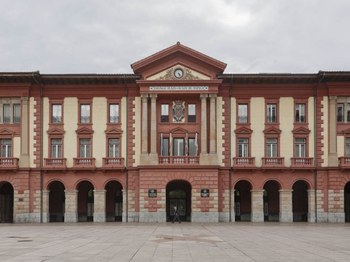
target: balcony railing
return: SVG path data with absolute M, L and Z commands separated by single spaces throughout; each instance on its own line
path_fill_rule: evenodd
M 181 165 L 192 164 L 199 164 L 199 157 L 197 156 L 160 156 L 159 159 L 159 164 L 177 164 Z
M 339 160 L 339 166 L 342 168 L 350 168 L 350 157 L 340 157 Z
M 66 158 L 45 158 L 44 161 L 44 166 L 45 168 L 54 169 L 65 169 L 66 167 Z
M 103 168 L 108 168 L 123 167 L 124 165 L 124 158 L 103 158 Z
M 14 158 L 11 157 L 7 158 L 0 158 L 0 168 L 3 169 L 17 169 L 18 167 L 18 163 L 19 159 L 18 158 Z
M 250 168 L 255 167 L 255 157 L 236 157 L 234 158 L 233 159 L 233 166 L 236 168 Z
M 284 158 L 282 157 L 266 157 L 262 158 L 262 167 L 265 168 L 277 168 L 284 167 Z
M 294 168 L 312 168 L 313 166 L 313 158 L 305 157 L 295 157 L 291 158 L 291 167 Z
M 95 158 L 73 158 L 74 168 L 90 169 L 94 169 L 95 167 Z

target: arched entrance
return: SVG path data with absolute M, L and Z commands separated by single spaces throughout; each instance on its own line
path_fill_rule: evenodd
M 65 191 L 64 193 L 65 188 L 63 184 L 62 183 L 58 181 L 54 181 L 53 183 L 52 181 L 48 187 L 49 193 L 49 221 L 52 222 L 64 222 L 65 202 Z
M 266 182 L 264 186 L 263 200 L 264 204 L 264 221 L 279 221 L 279 214 L 280 210 L 279 205 L 279 194 L 280 184 L 276 181 L 271 180 L 271 181 Z
M 247 181 L 243 180 L 236 183 L 235 188 L 235 196 L 234 200 L 235 204 L 235 221 L 251 221 L 251 191 L 252 187 L 250 183 Z
M 13 221 L 13 208 L 14 190 L 12 185 L 8 182 L 4 182 L 0 183 L 0 222 L 3 223 L 12 223 Z
M 180 215 L 180 219 L 183 221 L 191 221 L 191 184 L 186 181 L 180 180 L 176 180 L 168 183 L 166 189 L 166 209 L 167 221 L 172 221 L 174 213 L 174 207 L 176 206 L 178 210 Z
M 78 192 L 78 221 L 80 222 L 93 221 L 94 203 L 94 188 L 92 184 L 88 181 L 83 181 L 78 184 L 77 188 Z
M 293 189 L 292 197 L 293 213 L 293 222 L 307 222 L 308 218 L 308 184 L 304 181 L 298 181 L 296 182 L 295 182 L 292 189 Z
M 106 192 L 106 221 L 109 222 L 122 221 L 123 201 L 122 186 L 119 182 L 115 181 L 111 181 L 106 184 L 105 188 Z
M 345 218 L 345 222 L 350 222 L 350 182 L 348 182 L 345 187 L 344 190 L 344 206 Z

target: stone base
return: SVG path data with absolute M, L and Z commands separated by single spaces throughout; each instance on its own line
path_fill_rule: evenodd
M 308 218 L 307 219 L 309 220 L 306 220 L 310 223 L 315 223 L 315 214 L 313 211 L 312 213 L 308 213 Z
M 71 213 L 67 212 L 64 215 L 64 222 L 67 223 L 73 223 L 78 222 L 78 214 L 75 212 Z
M 158 223 L 162 223 L 166 222 L 166 212 L 159 211 L 157 212 L 140 212 L 139 217 L 139 222 L 143 223 L 154 222 Z
M 219 212 L 219 222 L 230 222 L 229 212 Z
M 317 222 L 321 223 L 325 223 L 328 222 L 328 213 L 324 212 L 317 212 Z
M 19 223 L 40 223 L 40 213 L 22 213 L 20 214 L 16 214 L 15 217 L 14 222 Z M 44 222 L 47 222 L 47 214 L 46 217 L 46 221 Z M 43 219 L 44 221 L 44 217 L 43 215 Z
M 98 212 L 100 213 L 94 212 L 93 217 L 93 222 L 106 222 L 106 214 L 103 212 Z
M 251 221 L 254 222 L 264 222 L 264 214 L 262 213 L 252 213 L 251 216 Z
M 293 213 L 289 212 L 282 212 L 284 213 L 280 213 L 279 220 L 281 222 L 286 222 L 288 223 L 293 222 Z
M 337 213 L 330 213 L 329 211 L 328 216 L 328 222 L 335 223 L 344 223 L 345 221 L 345 213 L 341 212 Z
M 139 222 L 139 212 L 128 212 L 128 220 L 126 220 L 126 214 L 123 212 L 122 222 Z
M 215 223 L 219 222 L 219 213 L 217 212 L 192 212 L 191 217 L 191 222 L 208 223 Z

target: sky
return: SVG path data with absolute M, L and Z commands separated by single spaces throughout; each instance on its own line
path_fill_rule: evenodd
M 179 42 L 184 45 L 228 64 L 224 73 L 316 73 L 320 70 L 331 71 L 350 71 L 350 0 L 200 0 L 61 0 L 57 1 L 45 0 L 0 0 L 0 72 L 18 72 L 39 71 L 44 74 L 94 73 L 115 74 L 133 73 L 130 65 L 135 62 Z

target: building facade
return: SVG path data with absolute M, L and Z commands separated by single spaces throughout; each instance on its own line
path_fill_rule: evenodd
M 0 73 L 0 222 L 76 222 L 83 221 L 164 222 L 172 220 L 175 205 L 183 221 L 200 222 L 269 221 L 350 222 L 350 72 L 320 72 L 313 74 L 224 74 L 226 64 L 179 43 L 132 64 L 133 74 L 42 74 L 38 72 Z

